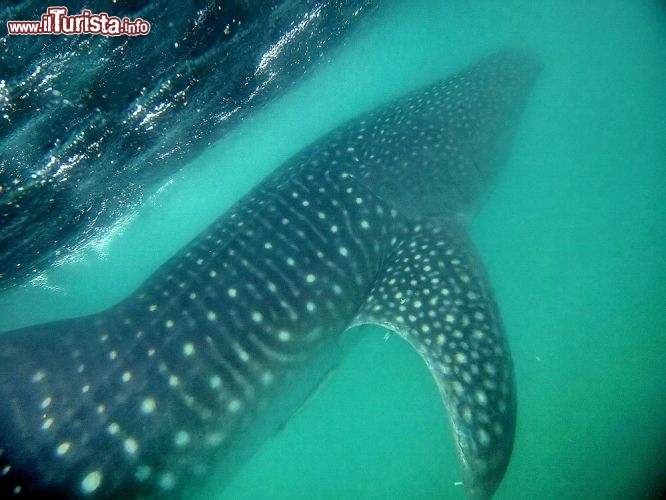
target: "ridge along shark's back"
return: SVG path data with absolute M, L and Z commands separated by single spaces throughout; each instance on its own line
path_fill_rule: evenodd
M 503 476 L 511 455 L 515 424 L 515 394 L 512 365 L 493 294 L 482 267 L 465 235 L 465 220 L 498 169 L 539 66 L 531 55 L 507 50 L 442 81 L 346 123 L 295 156 L 154 273 L 136 292 L 114 307 L 91 316 L 30 327 L 0 335 L 0 496 L 59 495 L 65 497 L 178 497 L 190 477 L 205 474 L 213 460 L 222 459 L 232 473 L 268 433 L 277 429 L 337 361 L 336 339 L 342 331 L 366 322 L 392 329 L 411 344 L 427 363 L 448 411 L 468 493 L 473 498 L 491 497 Z

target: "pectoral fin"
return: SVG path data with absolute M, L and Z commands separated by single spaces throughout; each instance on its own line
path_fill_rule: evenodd
M 396 244 L 365 303 L 350 327 L 362 324 L 377 324 L 394 331 L 411 344 L 425 361 L 439 389 L 451 422 L 466 489 L 470 498 L 488 498 L 494 493 L 506 470 L 512 450 L 515 429 L 516 409 L 512 362 L 491 288 L 481 264 L 459 224 L 450 221 L 428 219 L 419 223 Z

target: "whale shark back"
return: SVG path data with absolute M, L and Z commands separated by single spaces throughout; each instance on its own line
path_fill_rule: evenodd
M 507 50 L 480 61 L 456 75 L 380 108 L 339 132 L 339 147 L 328 140 L 329 148 L 344 149 L 344 144 L 363 144 L 355 150 L 353 175 L 406 216 L 455 216 L 469 218 L 495 179 L 506 158 L 521 113 L 534 80 L 540 69 L 540 64 L 531 53 L 513 50 Z

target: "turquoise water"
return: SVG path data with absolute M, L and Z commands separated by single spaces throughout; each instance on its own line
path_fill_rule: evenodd
M 504 45 L 529 46 L 541 56 L 545 67 L 528 107 L 504 175 L 474 221 L 472 235 L 494 284 L 516 365 L 519 405 L 517 438 L 512 462 L 496 498 L 642 498 L 666 472 L 666 395 L 662 385 L 666 375 L 666 84 L 666 8 L 661 1 L 478 1 L 389 1 L 325 64 L 287 96 L 248 120 L 149 197 L 143 209 L 111 236 L 45 276 L 42 281 L 0 296 L 0 330 L 97 311 L 125 296 L 166 259 L 291 154 L 342 121 L 392 97 L 447 74 Z M 219 498 L 464 498 L 446 415 L 435 387 L 418 356 L 395 335 L 385 340 L 380 330 L 364 336 L 317 398 L 261 449 Z

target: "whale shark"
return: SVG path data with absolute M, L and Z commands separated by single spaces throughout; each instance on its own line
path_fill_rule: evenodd
M 471 217 L 506 161 L 519 120 L 540 69 L 538 58 L 526 51 L 508 49 L 489 56 L 436 83 L 398 98 L 339 126 L 288 160 L 116 305 L 95 314 L 0 333 L 0 497 L 43 496 L 69 498 L 179 498 L 216 464 L 232 475 L 271 433 L 277 432 L 341 359 L 339 335 L 360 325 L 377 325 L 396 333 L 419 353 L 437 386 L 448 415 L 468 497 L 491 498 L 503 478 L 512 453 L 516 418 L 516 395 L 511 356 L 490 282 L 466 232 Z

